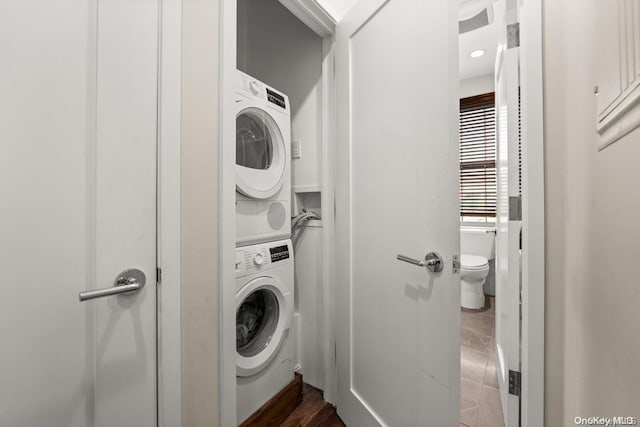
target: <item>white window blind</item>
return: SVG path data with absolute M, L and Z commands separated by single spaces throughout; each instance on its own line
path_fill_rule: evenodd
M 483 218 L 496 217 L 496 134 L 495 111 L 495 97 L 494 93 L 460 99 L 460 186 L 461 214 L 463 221 L 466 217 Z

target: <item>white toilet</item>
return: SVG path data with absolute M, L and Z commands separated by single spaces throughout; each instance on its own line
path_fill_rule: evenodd
M 489 260 L 494 259 L 495 255 L 495 234 L 487 232 L 487 228 L 473 227 L 461 227 L 461 267 L 460 271 L 461 283 L 461 307 L 469 309 L 478 309 L 483 308 L 485 304 L 484 285 L 490 270 Z M 491 283 L 487 291 L 491 293 Z
M 475 255 L 469 255 L 461 254 L 461 303 L 462 307 L 469 309 L 479 309 L 485 306 L 485 299 L 483 286 L 488 275 L 490 267 L 487 258 Z

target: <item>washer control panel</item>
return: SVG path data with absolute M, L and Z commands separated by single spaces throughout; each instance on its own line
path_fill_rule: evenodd
M 291 240 L 284 240 L 282 241 L 272 242 L 243 247 L 236 248 L 236 258 L 235 263 L 236 277 L 240 277 L 254 272 L 267 270 L 293 261 L 293 254 Z
M 270 247 L 269 250 L 271 261 L 273 263 L 282 261 L 290 258 L 289 246 L 286 244 L 280 246 L 274 247 Z

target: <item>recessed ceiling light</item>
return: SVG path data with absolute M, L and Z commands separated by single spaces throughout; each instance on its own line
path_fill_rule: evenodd
M 478 58 L 484 55 L 485 53 L 485 51 L 480 49 L 481 50 L 475 50 L 470 53 L 470 57 L 474 58 Z

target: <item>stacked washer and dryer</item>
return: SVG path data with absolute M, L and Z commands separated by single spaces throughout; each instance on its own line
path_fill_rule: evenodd
M 294 309 L 294 264 L 291 238 L 290 107 L 287 96 L 248 75 L 238 71 L 236 81 L 236 315 L 237 421 L 242 422 L 293 380 L 295 351 L 290 330 Z

